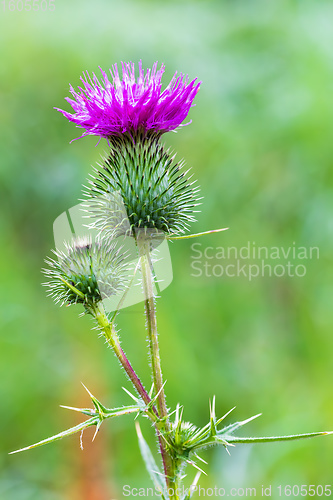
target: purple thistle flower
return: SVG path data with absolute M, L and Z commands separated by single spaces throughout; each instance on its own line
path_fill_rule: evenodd
M 141 60 L 139 66 L 139 75 L 136 80 L 135 75 L 134 63 L 122 63 L 123 77 L 121 81 L 116 63 L 110 68 L 111 82 L 106 73 L 100 68 L 103 77 L 101 83 L 93 72 L 92 80 L 87 71 L 82 80 L 84 87 L 77 92 L 70 85 L 70 91 L 74 98 L 66 98 L 74 110 L 73 114 L 57 108 L 67 118 L 85 130 L 81 137 L 88 135 L 95 135 L 107 138 L 111 136 L 128 133 L 133 136 L 137 132 L 147 132 L 162 133 L 173 130 L 182 124 L 187 115 L 200 86 L 200 82 L 195 84 L 196 79 L 188 83 L 188 77 L 181 74 L 177 77 L 176 73 L 167 87 L 163 92 L 161 82 L 164 65 L 157 71 L 157 61 L 151 69 L 143 70 Z

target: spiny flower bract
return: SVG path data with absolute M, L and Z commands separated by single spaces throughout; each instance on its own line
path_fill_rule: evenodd
M 50 295 L 58 302 L 69 305 L 78 303 L 82 303 L 88 309 L 104 299 L 116 294 L 124 289 L 126 278 L 126 266 L 125 262 L 126 256 L 121 252 L 121 248 L 116 249 L 116 245 L 107 240 L 93 241 L 89 238 L 75 238 L 71 244 L 66 244 L 66 252 L 58 250 L 53 251 L 57 259 L 48 258 L 46 262 L 50 268 L 42 270 L 49 280 L 44 285 L 48 287 Z
M 108 228 L 109 222 L 113 225 L 112 211 L 107 209 L 108 203 L 113 203 L 114 197 L 113 193 L 118 193 L 126 210 L 130 229 L 150 229 L 164 232 L 168 234 L 181 233 L 188 229 L 189 224 L 194 221 L 195 207 L 199 204 L 197 194 L 199 189 L 187 174 L 183 169 L 183 162 L 175 163 L 173 155 L 165 149 L 156 136 L 143 136 L 135 142 L 129 137 L 125 135 L 121 137 L 114 137 L 110 139 L 111 150 L 109 154 L 91 181 L 89 190 L 86 194 L 90 199 L 96 199 L 92 214 L 96 219 L 95 227 L 102 231 Z
M 81 137 L 88 135 L 95 135 L 107 138 L 111 136 L 127 133 L 134 134 L 138 131 L 161 133 L 173 130 L 180 126 L 188 114 L 194 99 L 199 89 L 200 83 L 196 83 L 196 79 L 190 82 L 187 76 L 175 74 L 167 87 L 163 91 L 161 81 L 164 70 L 164 64 L 158 71 L 156 62 L 151 69 L 143 70 L 141 60 L 139 66 L 139 75 L 136 79 L 134 63 L 122 63 L 122 78 L 121 80 L 116 63 L 110 68 L 111 81 L 105 72 L 100 68 L 102 74 L 101 83 L 93 72 L 92 79 L 87 71 L 81 79 L 83 85 L 77 93 L 71 85 L 70 91 L 74 99 L 66 98 L 73 108 L 74 114 L 57 108 L 67 118 L 85 131 Z

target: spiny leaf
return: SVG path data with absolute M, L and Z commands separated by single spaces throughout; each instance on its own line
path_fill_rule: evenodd
M 43 440 L 37 443 L 15 451 L 9 453 L 14 454 L 41 446 L 61 439 L 64 437 L 69 436 L 78 432 L 82 431 L 87 428 L 93 425 L 98 425 L 99 417 L 93 417 L 78 425 L 60 433 L 49 438 Z
M 160 491 L 161 497 L 164 500 L 163 492 L 166 488 L 166 484 L 163 478 L 164 477 L 159 470 L 154 458 L 149 447 L 142 434 L 140 426 L 138 422 L 136 422 L 136 430 L 138 437 L 139 445 L 142 457 L 145 463 L 146 468 L 153 482 L 155 487 Z
M 94 440 L 98 430 L 104 419 L 125 415 L 141 411 L 141 407 L 137 406 L 127 406 L 111 409 L 106 408 L 89 393 L 91 396 L 95 406 L 95 409 L 81 408 L 77 408 L 66 406 L 61 406 L 61 407 L 82 413 L 93 417 L 80 424 L 49 438 L 43 440 L 37 443 L 10 453 L 12 454 L 31 449 L 56 441 L 65 437 L 81 431 L 90 426 L 96 425 L 96 431 L 92 440 Z M 97 403 L 95 405 L 94 398 Z
M 330 432 L 318 432 L 301 434 L 293 435 L 282 436 L 268 437 L 247 437 L 225 436 L 225 437 L 228 442 L 235 443 L 245 443 L 243 444 L 252 443 L 262 443 L 269 442 L 286 441 L 297 440 L 327 435 L 333 434 L 331 430 Z

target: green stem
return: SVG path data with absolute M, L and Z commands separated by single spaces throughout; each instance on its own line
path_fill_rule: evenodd
M 161 418 L 167 418 L 168 414 L 166 404 L 160 358 L 159 349 L 157 327 L 156 315 L 154 299 L 154 294 L 152 270 L 152 265 L 150 255 L 150 242 L 149 237 L 144 234 L 139 234 L 137 241 L 140 259 L 145 306 L 150 356 L 155 393 L 159 395 L 157 399 L 157 404 L 159 412 Z
M 152 376 L 156 395 L 158 393 L 157 404 L 160 418 L 164 420 L 164 431 L 167 435 L 171 430 L 168 414 L 164 389 L 163 384 L 163 380 L 159 350 L 155 303 L 154 298 L 154 282 L 150 252 L 150 237 L 142 230 L 136 238 L 140 259 L 143 289 L 144 293 L 145 309 L 147 325 L 150 358 L 152 370 Z M 178 482 L 175 473 L 175 464 L 173 458 L 169 453 L 163 439 L 161 439 L 160 445 L 167 487 L 171 493 L 171 489 L 175 494 L 170 495 L 170 500 L 178 500 L 179 498 L 176 492 L 178 486 Z
M 105 313 L 103 305 L 99 302 L 94 309 L 94 313 L 97 321 L 102 330 L 105 337 L 108 343 L 112 348 L 130 380 L 141 397 L 142 399 L 147 405 L 151 403 L 151 400 L 142 383 L 132 366 L 127 357 L 125 353 L 121 347 L 119 338 L 115 330 L 113 325 L 109 323 L 109 321 Z
M 119 338 L 113 326 L 109 321 L 105 313 L 104 306 L 100 302 L 94 309 L 94 314 L 99 325 L 108 343 L 112 348 L 130 380 L 143 400 L 147 405 L 151 403 L 151 399 L 144 388 L 139 378 L 136 374 L 127 357 L 120 345 Z M 157 421 L 157 410 L 153 405 L 152 412 L 149 412 L 149 417 L 155 425 L 155 427 L 159 443 L 164 469 L 166 476 L 166 480 L 168 487 L 176 491 L 176 483 L 172 480 L 174 473 L 174 467 L 172 459 L 166 449 L 164 440 L 161 434 L 160 424 Z M 173 500 L 179 500 L 179 497 L 176 495 L 169 497 Z

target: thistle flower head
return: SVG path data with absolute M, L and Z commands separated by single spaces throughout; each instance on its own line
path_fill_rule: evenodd
M 151 69 L 143 70 L 141 60 L 139 66 L 139 74 L 136 79 L 134 63 L 122 63 L 122 80 L 115 63 L 110 70 L 111 80 L 100 67 L 102 75 L 101 82 L 94 73 L 92 77 L 86 72 L 81 79 L 83 85 L 77 93 L 70 85 L 70 91 L 74 99 L 66 98 L 73 108 L 74 114 L 57 108 L 67 118 L 85 131 L 81 137 L 88 135 L 95 135 L 107 138 L 116 135 L 127 133 L 133 136 L 138 132 L 147 132 L 162 133 L 173 130 L 182 124 L 188 113 L 200 85 L 196 80 L 189 82 L 187 76 L 175 74 L 167 87 L 163 91 L 161 81 L 164 70 L 164 64 L 158 71 L 156 62 Z
M 87 310 L 102 300 L 118 293 L 124 288 L 126 280 L 126 271 L 125 256 L 120 249 L 116 249 L 115 244 L 107 240 L 92 242 L 90 238 L 76 238 L 70 245 L 66 243 L 66 252 L 58 250 L 54 252 L 56 259 L 48 258 L 46 262 L 50 268 L 42 270 L 49 280 L 45 285 L 49 290 L 49 294 L 58 302 L 69 305 L 79 303 L 83 303 Z

